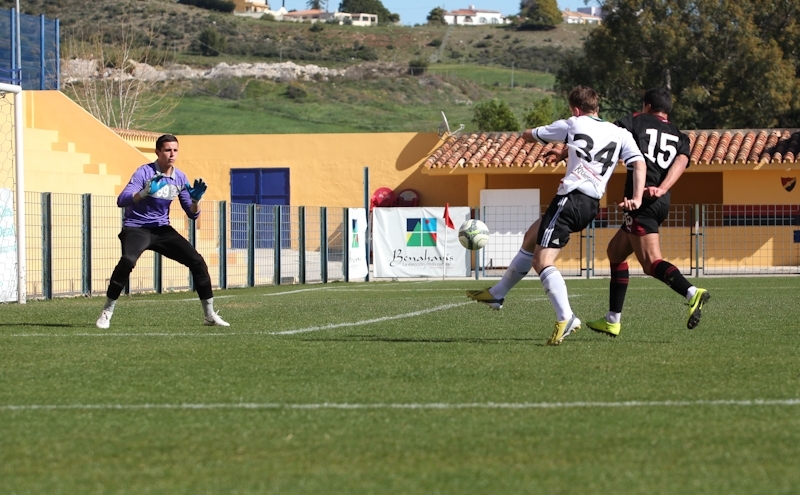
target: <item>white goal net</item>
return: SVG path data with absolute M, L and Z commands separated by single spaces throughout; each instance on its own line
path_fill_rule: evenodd
M 25 254 L 24 178 L 22 165 L 22 134 L 21 87 L 0 82 L 0 302 L 16 301 L 20 303 L 26 303 Z

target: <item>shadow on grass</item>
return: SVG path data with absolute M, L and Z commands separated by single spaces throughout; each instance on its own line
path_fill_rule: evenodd
M 405 343 L 461 343 L 484 344 L 499 344 L 511 342 L 525 342 L 538 341 L 538 338 L 476 338 L 472 337 L 456 338 L 442 338 L 438 339 L 430 338 L 394 338 L 371 335 L 355 335 L 346 337 L 327 338 L 303 339 L 304 341 L 313 342 L 351 342 L 355 341 L 370 342 Z
M 64 323 L 18 323 L 4 322 L 0 323 L 0 327 L 39 327 L 70 328 L 82 328 L 88 325 L 85 323 L 74 324 Z

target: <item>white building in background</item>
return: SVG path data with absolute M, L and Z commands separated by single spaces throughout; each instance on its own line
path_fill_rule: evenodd
M 593 16 L 603 18 L 602 8 L 597 6 L 592 7 L 583 7 L 576 9 L 580 13 L 587 14 Z
M 378 24 L 378 16 L 374 14 L 362 13 L 336 13 L 345 16 L 350 16 L 351 24 L 355 26 L 373 26 Z
M 476 26 L 487 25 L 506 24 L 508 18 L 498 11 L 477 9 L 471 4 L 468 9 L 460 9 L 444 13 L 444 20 L 446 24 L 455 25 Z
M 574 24 L 597 25 L 602 24 L 602 18 L 598 16 L 582 12 L 570 11 L 569 9 L 565 9 L 562 13 L 563 22 L 567 24 Z
M 312 9 L 310 10 L 291 11 L 283 15 L 281 20 L 296 22 L 307 22 L 312 23 L 321 22 L 338 21 L 338 24 L 350 24 L 354 26 L 374 26 L 378 24 L 378 16 L 374 14 L 337 12 L 332 13 L 319 9 Z

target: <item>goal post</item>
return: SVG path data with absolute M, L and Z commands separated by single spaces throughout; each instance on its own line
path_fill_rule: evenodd
M 0 82 L 0 302 L 10 302 L 15 300 L 23 305 L 27 301 L 26 278 L 26 247 L 23 144 L 22 87 Z

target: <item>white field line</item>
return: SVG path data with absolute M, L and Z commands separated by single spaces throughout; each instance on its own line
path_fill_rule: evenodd
M 333 287 L 321 287 L 317 288 L 311 288 L 294 290 L 281 292 L 261 294 L 264 296 L 277 296 L 288 295 L 305 292 L 312 292 L 326 290 L 333 290 L 340 291 L 341 289 Z
M 34 333 L 10 334 L 6 337 L 223 337 L 247 335 L 289 335 L 341 328 L 362 326 L 381 322 L 415 317 L 434 312 L 441 311 L 474 303 L 474 301 L 465 301 L 465 302 L 445 304 L 426 309 L 403 314 L 380 317 L 367 320 L 309 327 L 298 329 L 270 332 L 265 331 L 251 332 L 236 332 L 192 333 L 185 332 L 175 333 L 158 332 L 138 333 L 88 333 L 58 334 Z
M 343 327 L 348 327 L 359 326 L 399 319 L 414 317 L 434 312 L 462 306 L 473 303 L 473 301 L 466 302 L 446 304 L 427 309 L 399 315 L 388 316 L 382 317 L 350 323 L 331 324 L 322 326 L 309 327 L 302 329 L 280 331 L 269 333 L 272 335 L 290 335 L 338 328 Z
M 252 410 L 256 409 L 283 410 L 447 410 L 480 409 L 522 410 L 539 409 L 611 408 L 655 408 L 678 407 L 730 406 L 741 407 L 764 406 L 800 406 L 800 399 L 756 399 L 754 400 L 706 400 L 684 401 L 631 401 L 609 402 L 574 402 L 502 403 L 489 402 L 479 403 L 370 403 L 365 404 L 349 403 L 317 403 L 297 404 L 275 403 L 214 403 L 210 404 L 196 403 L 166 404 L 54 404 L 0 405 L 0 411 L 73 410 L 190 410 L 239 409 Z

